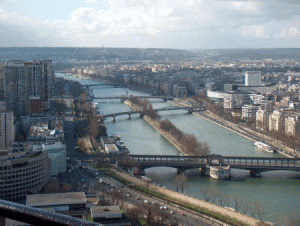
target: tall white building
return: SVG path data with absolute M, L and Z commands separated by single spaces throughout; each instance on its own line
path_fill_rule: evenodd
M 245 86 L 261 86 L 261 72 L 259 71 L 246 71 L 245 74 Z
M 14 119 L 13 112 L 9 112 L 3 111 L 1 112 L 0 113 L 0 147 L 1 149 L 5 149 L 8 148 L 11 143 L 14 142 L 14 125 L 13 123 Z

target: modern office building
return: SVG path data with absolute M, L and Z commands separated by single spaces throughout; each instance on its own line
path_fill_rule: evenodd
M 246 71 L 245 74 L 245 86 L 261 86 L 261 72 L 257 71 Z
M 223 105 L 224 109 L 242 109 L 242 106 L 246 104 L 250 104 L 250 97 L 249 93 L 228 93 L 224 95 L 224 101 Z
M 7 62 L 4 71 L 4 82 L 5 98 L 7 110 L 13 111 L 15 115 L 25 115 L 29 113 L 29 108 L 30 104 L 29 100 L 29 96 L 38 97 L 44 102 L 48 102 L 51 97 L 52 87 L 53 82 L 52 61 L 50 60 L 39 60 L 31 62 L 27 62 L 19 60 L 13 60 Z
M 37 193 L 41 191 L 42 188 L 46 182 L 49 178 L 49 163 L 47 155 L 47 152 L 37 151 L 38 152 L 28 151 L 23 146 L 19 144 L 15 144 L 11 150 L 4 151 L 0 151 L 0 199 L 2 199 L 17 202 L 24 202 L 27 194 Z

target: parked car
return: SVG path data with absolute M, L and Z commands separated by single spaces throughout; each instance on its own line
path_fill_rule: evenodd
M 180 213 L 179 214 L 179 215 L 184 216 L 186 215 L 182 212 Z

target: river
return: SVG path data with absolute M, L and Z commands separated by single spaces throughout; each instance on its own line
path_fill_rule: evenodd
M 264 221 L 277 222 L 282 222 L 282 219 L 300 215 L 300 173 L 289 171 L 274 171 L 262 173 L 262 178 L 249 178 L 249 171 L 232 169 L 232 177 L 230 180 L 222 181 L 215 180 L 211 178 L 199 176 L 199 170 L 192 170 L 188 171 L 188 186 L 184 191 L 187 195 L 195 197 L 200 199 L 204 199 L 204 190 L 209 189 L 228 198 L 230 207 L 235 208 L 234 201 L 237 196 L 241 203 L 260 203 L 265 211 L 263 218 Z M 258 150 L 254 146 L 253 142 L 243 137 L 195 115 L 187 114 L 185 110 L 160 112 L 162 118 L 168 119 L 184 132 L 194 134 L 199 141 L 207 141 L 213 154 L 220 154 L 226 156 L 243 156 L 282 157 L 278 154 L 273 154 Z M 116 117 L 116 122 L 112 122 L 109 118 L 105 123 L 109 135 L 119 135 L 132 154 L 176 155 L 180 152 L 145 121 L 136 115 L 130 120 L 125 116 L 120 116 Z M 175 190 L 173 179 L 176 174 L 176 169 L 164 167 L 146 169 L 146 176 L 151 178 L 154 182 L 173 190 Z M 91 87 L 95 96 L 111 96 L 132 95 L 148 95 L 145 93 L 128 89 L 126 88 L 114 88 L 106 86 L 96 87 Z M 128 106 L 120 102 L 120 100 L 99 100 L 95 99 L 94 101 L 99 103 L 99 109 L 102 114 L 106 114 L 120 112 L 130 110 Z M 97 84 L 98 82 L 90 80 L 80 79 L 70 76 L 57 75 L 58 76 L 78 81 L 82 84 Z M 155 108 L 166 107 L 171 105 L 158 99 L 151 101 Z

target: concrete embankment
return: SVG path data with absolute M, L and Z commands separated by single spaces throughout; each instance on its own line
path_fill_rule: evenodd
M 148 189 L 150 189 L 154 191 L 156 191 L 164 195 L 180 201 L 194 205 L 222 215 L 227 216 L 233 219 L 235 219 L 247 225 L 256 226 L 259 221 L 256 219 L 246 215 L 244 215 L 238 212 L 218 206 L 214 204 L 185 195 L 160 187 L 154 184 L 148 184 Z M 145 182 L 142 180 L 138 178 L 131 176 L 130 174 L 119 171 L 116 170 L 115 173 L 134 184 L 145 187 Z

